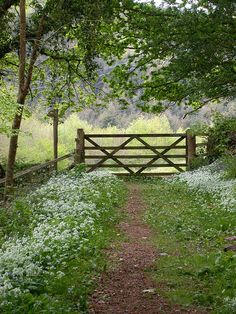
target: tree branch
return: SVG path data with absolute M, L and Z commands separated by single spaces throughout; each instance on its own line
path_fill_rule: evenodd
M 39 26 L 35 41 L 32 52 L 29 66 L 28 73 L 24 86 L 24 93 L 28 94 L 27 93 L 31 82 L 34 65 L 37 59 L 39 51 L 40 41 L 43 33 L 45 16 L 43 15 L 40 20 L 39 22 Z

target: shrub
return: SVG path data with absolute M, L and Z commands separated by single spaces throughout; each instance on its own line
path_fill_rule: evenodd
M 208 133 L 208 156 L 211 162 L 227 154 L 236 154 L 236 119 L 233 117 L 224 117 L 223 115 L 215 114 L 213 121 L 213 126 L 209 128 Z
M 209 164 L 209 160 L 208 159 L 206 156 L 202 156 L 200 155 L 196 157 L 191 160 L 191 162 L 190 166 L 188 170 L 194 170 L 199 168 L 203 166 L 205 166 Z
M 236 156 L 227 156 L 224 158 L 225 170 L 225 178 L 228 179 L 232 179 L 236 178 Z
M 234 178 L 235 158 L 230 156 L 236 156 L 236 121 L 235 117 L 226 117 L 219 113 L 215 113 L 212 118 L 212 125 L 202 123 L 192 126 L 191 130 L 193 135 L 203 136 L 207 138 L 207 156 L 205 157 L 201 156 L 193 160 L 192 165 L 190 170 L 200 168 L 198 167 L 204 166 L 218 159 L 223 157 L 225 161 L 227 170 L 230 176 Z

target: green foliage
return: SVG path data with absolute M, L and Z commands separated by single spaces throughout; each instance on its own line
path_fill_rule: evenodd
M 1 81 L 0 84 L 0 134 L 5 134 L 9 136 L 11 133 L 11 124 L 14 116 L 17 111 L 18 107 L 18 105 L 16 102 L 16 97 L 14 93 L 13 89 L 7 88 L 3 81 Z
M 87 167 L 86 164 L 79 164 L 74 167 L 75 173 L 79 176 L 86 171 Z
M 141 108 L 146 111 L 154 111 L 158 112 L 168 106 L 172 107 L 173 103 L 191 105 L 195 111 L 203 106 L 208 102 L 226 98 L 233 98 L 235 94 L 235 74 L 234 46 L 235 30 L 234 5 L 232 1 L 197 1 L 191 2 L 163 1 L 170 4 L 163 7 L 157 7 L 153 4 L 138 4 L 126 12 L 127 26 L 117 35 L 114 31 L 114 36 L 118 37 L 118 53 L 128 51 L 127 61 L 117 65 L 110 80 L 110 84 L 114 89 L 114 95 L 123 98 L 135 95 L 139 100 Z M 152 99 L 156 100 L 156 104 L 147 104 Z
M 225 168 L 225 178 L 228 179 L 235 179 L 236 177 L 236 156 L 227 156 L 223 158 L 223 160 Z
M 116 18 L 120 16 L 124 9 L 122 1 L 118 1 L 100 0 L 96 1 L 74 0 L 68 2 L 62 1 L 46 0 L 48 1 L 26 1 L 27 11 L 27 34 L 26 43 L 29 56 L 33 49 L 35 34 L 39 34 L 38 32 L 41 21 L 43 21 L 43 25 L 38 55 L 34 68 L 31 85 L 31 98 L 36 98 L 38 103 L 40 99 L 47 107 L 52 106 L 59 107 L 61 116 L 65 113 L 68 108 L 72 107 L 70 111 L 80 110 L 87 104 L 96 102 L 100 89 L 94 86 L 96 77 L 95 71 L 98 67 L 98 58 L 107 48 L 106 41 L 113 23 L 116 24 Z M 19 43 L 18 28 L 19 17 L 17 12 L 19 1 L 13 1 L 3 0 L 0 6 L 0 14 L 2 17 L 0 34 L 1 39 L 0 44 L 0 56 L 1 70 L 0 75 L 17 84 L 18 56 Z M 133 1 L 128 1 L 132 4 Z
M 62 116 L 70 106 L 74 110 L 79 110 L 87 104 L 96 103 L 101 106 L 99 97 L 106 99 L 101 90 L 101 81 L 91 80 L 98 66 L 97 61 L 100 56 L 110 65 L 115 65 L 113 75 L 109 77 L 110 69 L 106 69 L 106 80 L 114 88 L 113 95 L 126 107 L 128 100 L 135 95 L 136 103 L 142 110 L 150 112 L 160 112 L 173 103 L 181 103 L 190 104 L 196 109 L 204 105 L 207 101 L 235 96 L 234 76 L 235 78 L 234 49 L 233 40 L 235 24 L 233 3 L 229 1 L 196 1 L 187 7 L 186 2 L 164 1 L 168 5 L 164 7 L 157 7 L 152 3 L 139 3 L 132 1 L 100 1 L 91 2 L 80 0 L 73 0 L 66 4 L 62 1 L 47 0 L 40 3 L 36 1 L 31 2 L 28 11 L 28 21 L 27 30 L 29 34 L 28 38 L 33 38 L 38 28 L 40 18 L 44 15 L 45 19 L 42 44 L 37 69 L 33 74 L 32 96 L 39 98 L 47 105 L 59 105 Z M 1 13 L 2 19 L 0 50 L 0 59 L 4 75 L 11 79 L 16 75 L 19 40 L 17 36 L 18 15 L 11 8 L 18 5 L 19 1 L 3 1 Z M 33 41 L 27 40 L 29 51 L 32 49 Z
M 214 116 L 213 121 L 213 126 L 209 128 L 208 133 L 209 139 L 208 148 L 209 157 L 212 161 L 226 154 L 235 153 L 236 151 L 236 119 L 233 117 L 225 117 L 219 114 L 218 114 Z
M 19 199 L 15 200 L 12 206 L 6 210 L 6 208 L 0 207 L 0 244 L 2 244 L 5 238 L 8 237 L 14 236 L 16 235 L 21 236 L 30 232 L 32 230 L 28 227 L 31 221 L 32 214 L 32 210 L 29 207 L 24 200 L 19 198 Z
M 233 117 L 227 116 L 217 113 L 215 113 L 212 118 L 212 124 L 203 124 L 199 123 L 199 124 L 192 127 L 192 132 L 197 135 L 200 134 L 206 136 L 208 140 L 207 141 L 208 150 L 207 150 L 209 161 L 213 161 L 223 156 L 228 155 L 235 154 L 236 150 L 236 119 Z
M 200 155 L 196 157 L 191 160 L 190 168 L 187 170 L 194 170 L 199 168 L 203 166 L 205 166 L 209 164 L 209 161 L 207 157 L 206 156 L 202 156 Z
M 9 47 L 10 44 L 12 40 L 12 36 L 11 27 L 12 27 L 11 23 L 13 22 L 15 14 L 9 9 L 14 5 L 19 4 L 19 0 L 2 0 L 0 3 L 0 59 L 7 53 L 11 51 Z M 1 68 L 0 75 L 4 74 L 3 73 Z
M 146 117 L 141 116 L 132 122 L 130 124 L 126 130 L 127 133 L 139 133 L 137 132 L 150 134 L 151 133 L 173 133 L 173 131 L 170 126 L 168 119 L 165 115 L 161 115 L 163 116 L 154 116 L 150 119 L 144 118 Z
M 225 161 L 228 165 L 228 169 L 230 164 L 231 164 L 233 168 L 233 162 L 234 158 L 230 158 L 231 155 L 234 156 L 236 152 L 236 121 L 235 117 L 229 116 L 225 116 L 222 114 L 215 112 L 212 117 L 212 123 L 199 123 L 192 126 L 191 129 L 192 134 L 197 135 L 202 135 L 205 139 L 207 146 L 207 156 L 206 161 L 212 162 L 220 158 L 225 157 Z M 200 160 L 196 160 L 196 163 L 201 163 Z M 205 159 L 201 157 L 203 161 Z
M 151 271 L 153 276 L 159 282 L 159 292 L 170 299 L 175 303 L 188 306 L 193 305 L 209 309 L 218 314 L 230 314 L 235 312 L 235 306 L 234 301 L 236 286 L 236 279 L 235 274 L 236 260 L 233 252 L 224 252 L 224 238 L 233 234 L 236 221 L 235 213 L 223 210 L 215 205 L 214 195 L 210 196 L 209 194 L 189 192 L 188 187 L 182 183 L 175 183 L 170 185 L 168 181 L 162 180 L 154 181 L 143 186 L 146 195 L 146 199 L 149 209 L 145 218 L 155 231 L 154 242 L 160 254 L 156 263 L 155 269 Z

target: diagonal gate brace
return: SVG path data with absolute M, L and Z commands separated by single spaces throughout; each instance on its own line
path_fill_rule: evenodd
M 145 141 L 141 138 L 138 136 L 136 136 L 136 139 L 140 141 L 141 143 L 154 152 L 157 156 L 155 157 L 151 160 L 144 166 L 137 171 L 136 174 L 140 174 L 142 172 L 157 160 L 159 159 L 163 159 L 171 166 L 177 169 L 178 171 L 183 172 L 183 169 L 179 167 L 179 166 L 175 164 L 168 158 L 163 154 L 165 154 L 171 149 L 175 147 L 178 143 L 182 141 L 185 137 L 181 137 L 173 143 L 167 148 L 161 152 L 159 152 Z
M 108 159 L 112 159 L 113 160 L 118 164 L 120 165 L 125 169 L 131 174 L 134 174 L 134 171 L 129 168 L 129 167 L 125 165 L 118 159 L 114 156 L 114 154 L 127 145 L 133 138 L 133 137 L 130 138 L 123 143 L 114 150 L 111 153 L 106 150 L 102 148 L 94 141 L 88 137 L 86 137 L 87 142 L 88 141 L 97 148 L 105 154 L 107 155 L 96 164 L 91 167 L 88 171 L 89 172 L 91 172 L 102 164 Z

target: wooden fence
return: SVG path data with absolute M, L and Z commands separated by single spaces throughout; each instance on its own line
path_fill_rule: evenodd
M 123 169 L 127 172 L 116 172 L 117 175 L 127 175 L 140 174 L 153 176 L 158 175 L 160 176 L 174 174 L 169 169 L 174 169 L 175 173 L 184 171 L 190 165 L 192 160 L 196 155 L 196 147 L 206 146 L 205 142 L 197 145 L 195 136 L 193 136 L 188 132 L 180 134 L 85 134 L 83 129 L 77 129 L 76 148 L 74 152 L 65 155 L 47 162 L 40 164 L 19 172 L 14 175 L 14 179 L 20 178 L 40 171 L 48 167 L 53 167 L 56 171 L 58 162 L 70 158 L 74 158 L 74 164 L 86 163 L 89 172 L 102 167 Z M 164 138 L 169 140 L 169 144 L 163 145 L 149 143 L 148 138 L 157 141 Z M 104 145 L 97 142 L 100 139 L 108 139 L 112 140 L 112 145 Z M 146 172 L 151 168 L 156 168 L 157 170 L 165 168 L 169 171 L 165 172 Z M 0 179 L 0 185 L 5 184 L 5 178 Z M 136 160 L 132 163 L 127 163 L 127 160 Z M 132 154 L 127 154 L 128 151 L 135 152 Z M 135 145 L 129 145 L 132 141 Z M 158 160 L 163 162 L 157 164 Z M 122 141 L 117 145 L 118 140 Z M 183 153 L 176 153 L 181 150 Z M 112 161 L 112 163 L 107 163 L 107 161 Z M 138 163 L 141 159 L 142 163 Z M 170 153 L 174 151 L 174 154 Z M 92 163 L 87 161 L 93 161 Z
M 116 174 L 121 175 L 145 174 L 146 175 L 167 175 L 179 172 L 183 172 L 190 165 L 192 160 L 196 155 L 196 146 L 203 146 L 196 143 L 196 137 L 191 135 L 190 132 L 178 134 L 85 134 L 83 129 L 78 129 L 77 134 L 75 156 L 74 158 L 75 164 L 81 163 L 85 163 L 88 168 L 87 172 L 91 172 L 99 168 L 117 168 L 125 170 L 125 172 L 116 172 Z M 102 139 L 111 139 L 113 144 L 109 145 L 100 144 L 98 141 Z M 162 138 L 168 142 L 168 144 L 162 145 L 158 144 Z M 168 168 L 167 172 L 159 172 L 159 168 Z M 156 168 L 157 172 L 150 171 L 150 168 Z M 136 151 L 132 154 L 127 154 L 127 151 Z M 136 160 L 136 162 L 127 162 L 127 160 Z M 122 141 L 117 146 L 118 139 Z M 137 160 L 142 161 L 142 163 L 137 163 Z M 183 153 L 178 153 L 179 149 Z M 96 151 L 92 155 L 91 151 Z M 151 138 L 152 143 L 149 142 Z
M 74 153 L 69 153 L 65 155 L 55 159 L 46 162 L 42 164 L 36 165 L 27 169 L 20 171 L 15 174 L 14 175 L 14 180 L 20 178 L 37 172 L 49 167 L 53 167 L 55 171 L 57 168 L 57 166 L 58 162 L 62 161 L 74 156 Z M 5 182 L 5 178 L 1 178 L 3 179 L 0 179 L 0 185 L 3 185 Z

